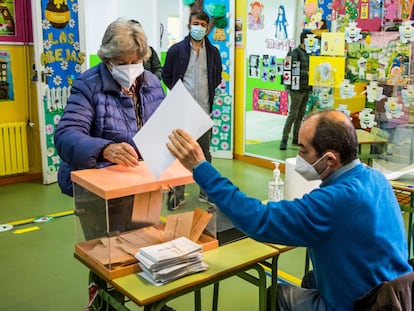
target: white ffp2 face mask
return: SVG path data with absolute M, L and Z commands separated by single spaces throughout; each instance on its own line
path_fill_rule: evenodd
M 320 178 L 320 174 L 316 171 L 315 166 L 316 165 L 325 157 L 326 153 L 325 154 L 312 164 L 311 164 L 304 159 L 299 155 L 298 154 L 296 158 L 295 171 L 297 172 L 308 181 L 319 180 Z
M 144 71 L 143 63 L 139 63 L 135 64 L 115 65 L 112 65 L 112 75 L 113 77 L 124 89 L 129 90 L 135 81 Z

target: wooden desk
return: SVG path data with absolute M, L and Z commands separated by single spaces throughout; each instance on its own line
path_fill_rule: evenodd
M 361 129 L 356 130 L 359 149 L 358 155 L 361 160 L 365 159 L 366 160 L 368 165 L 371 165 L 372 161 L 372 159 L 377 157 L 381 154 L 379 153 L 372 153 L 372 152 L 371 148 L 373 144 L 387 144 L 389 140 L 385 138 L 366 131 Z
M 414 178 L 410 177 L 403 177 L 398 180 L 390 181 L 400 206 L 401 210 L 408 213 L 409 217 L 408 222 L 407 235 L 409 258 L 411 258 L 412 254 L 412 243 L 413 245 L 412 236 L 412 232 L 414 208 Z
M 272 282 L 277 279 L 277 260 L 280 253 L 280 248 L 257 242 L 249 238 L 245 238 L 219 247 L 204 253 L 204 260 L 209 266 L 206 271 L 181 278 L 170 283 L 160 286 L 153 285 L 136 274 L 131 274 L 111 280 L 105 280 L 102 275 L 87 263 L 78 258 L 93 271 L 136 304 L 140 306 L 151 305 L 151 311 L 160 311 L 168 301 L 188 293 L 195 292 L 195 310 L 201 311 L 201 288 L 209 285 L 214 284 L 213 310 L 217 310 L 218 290 L 218 282 L 227 278 L 234 276 L 238 276 L 259 287 L 259 310 L 266 311 L 266 275 L 264 269 L 259 263 L 264 262 L 268 259 L 272 259 Z M 110 294 L 101 290 L 100 294 L 106 301 Z M 258 272 L 258 277 L 252 275 L 246 272 L 253 269 Z M 120 310 L 128 310 L 125 306 L 113 305 Z
M 358 144 L 362 145 L 363 144 L 371 144 L 378 143 L 383 144 L 388 142 L 388 140 L 387 139 L 371 133 L 361 129 L 356 129 Z

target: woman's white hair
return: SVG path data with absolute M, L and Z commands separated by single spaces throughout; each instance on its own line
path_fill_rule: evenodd
M 139 22 L 123 18 L 119 18 L 109 24 L 103 36 L 101 45 L 97 53 L 100 58 L 104 63 L 108 63 L 112 59 L 121 58 L 126 55 L 136 55 L 139 59 L 143 59 L 144 61 L 149 58 L 151 54 L 144 31 Z

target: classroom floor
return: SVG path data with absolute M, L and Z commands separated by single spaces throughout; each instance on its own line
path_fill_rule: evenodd
M 14 224 L 13 229 L 0 232 L 0 252 L 1 274 L 0 291 L 2 298 L 0 304 L 0 311 L 41 311 L 58 310 L 62 311 L 83 310 L 88 300 L 88 269 L 73 257 L 76 240 L 75 216 L 72 215 L 73 205 L 72 198 L 61 194 L 57 184 L 44 185 L 39 182 L 28 182 L 10 185 L 0 186 L 0 230 L 3 224 Z M 235 160 L 214 159 L 213 163 L 220 172 L 231 179 L 243 191 L 262 200 L 267 199 L 267 184 L 272 175 L 272 170 Z M 236 277 L 221 282 L 220 289 L 219 310 L 232 311 L 250 311 L 258 309 L 258 291 L 256 287 Z M 301 247 L 280 255 L 279 264 L 281 280 L 297 284 L 304 273 L 305 251 Z M 174 213 L 188 211 L 197 206 L 207 209 L 208 205 L 197 201 L 198 187 L 194 184 L 186 187 L 187 203 Z M 170 302 L 169 305 L 178 311 L 193 311 L 193 295 L 189 294 Z M 211 310 L 212 286 L 202 290 L 203 310 Z M 48 221 L 42 222 L 32 222 L 48 215 L 54 216 Z M 126 305 L 132 310 L 144 310 L 130 302 Z M 163 207 L 162 216 L 170 213 Z

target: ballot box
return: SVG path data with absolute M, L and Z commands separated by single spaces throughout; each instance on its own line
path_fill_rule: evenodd
M 95 271 L 109 279 L 115 278 L 129 273 L 138 272 L 139 268 L 135 256 L 140 247 L 165 242 L 168 223 L 162 223 L 160 219 L 163 202 L 163 196 L 171 187 L 193 183 L 192 174 L 176 160 L 157 180 L 150 172 L 144 161 L 140 161 L 139 166 L 132 168 L 115 165 L 104 168 L 73 171 L 71 177 L 74 188 L 74 197 L 76 221 L 75 227 L 76 231 L 75 257 L 93 267 Z M 204 251 L 218 246 L 218 242 L 215 237 L 199 230 L 192 230 L 197 233 L 196 242 L 202 245 Z M 183 217 L 175 216 L 175 227 L 182 218 L 191 224 L 191 215 L 187 214 Z M 168 239 L 172 239 L 176 233 L 169 225 Z M 199 211 L 194 217 L 205 217 L 205 214 Z

